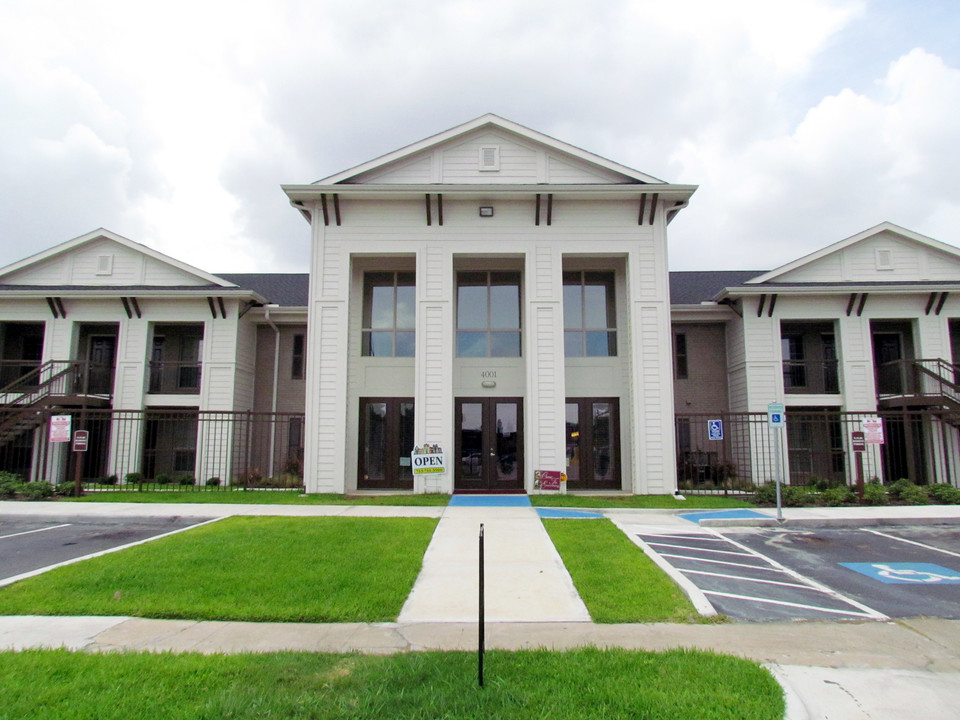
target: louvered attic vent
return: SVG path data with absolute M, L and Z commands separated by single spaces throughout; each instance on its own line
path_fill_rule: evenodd
M 479 171 L 499 171 L 500 167 L 500 149 L 498 145 L 487 145 L 479 147 Z
M 113 263 L 113 255 L 108 254 L 106 255 L 101 255 L 97 256 L 97 266 L 96 275 L 103 275 L 107 276 L 112 275 Z
M 893 270 L 892 251 L 889 249 L 879 249 L 875 250 L 876 270 Z

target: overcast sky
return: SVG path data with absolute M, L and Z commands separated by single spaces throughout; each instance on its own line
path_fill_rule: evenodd
M 208 271 L 307 271 L 309 226 L 287 201 L 279 185 L 316 180 L 490 112 L 670 182 L 700 185 L 689 206 L 670 225 L 671 269 L 769 269 L 886 220 L 960 246 L 960 4 L 953 0 L 506 0 L 272 0 L 268 2 L 5 0 L 0 4 L 0 266 L 103 226 Z

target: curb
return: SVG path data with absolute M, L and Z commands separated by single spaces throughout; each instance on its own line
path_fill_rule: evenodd
M 767 669 L 778 683 L 783 691 L 785 707 L 784 714 L 784 720 L 811 720 L 809 712 L 799 696 L 793 689 L 788 680 L 786 674 L 778 664 L 772 663 L 763 663 L 762 666 Z

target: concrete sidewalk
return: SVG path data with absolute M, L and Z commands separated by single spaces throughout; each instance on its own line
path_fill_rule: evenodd
M 0 502 L 0 513 L 58 518 L 78 515 L 90 517 L 273 515 L 300 516 L 413 516 L 441 518 L 417 582 L 397 623 L 351 624 L 314 624 L 205 622 L 132 618 L 0 617 L 0 650 L 56 646 L 91 652 L 123 650 L 218 653 L 286 651 L 387 653 L 422 650 L 476 650 L 478 638 L 476 566 L 478 525 L 484 522 L 486 539 L 487 602 L 486 648 L 509 650 L 540 647 L 560 650 L 588 645 L 648 650 L 699 648 L 740 656 L 766 664 L 786 689 L 789 719 L 874 720 L 922 714 L 931 718 L 960 718 L 960 621 L 925 619 L 892 622 L 602 625 L 592 624 L 533 507 L 447 507 L 186 505 Z M 794 526 L 840 523 L 946 523 L 960 521 L 960 507 L 923 506 L 883 508 L 787 508 L 783 517 Z M 691 522 L 752 524 L 771 520 L 775 510 L 758 508 L 753 518 L 685 518 L 675 510 L 600 510 L 622 526 L 671 529 L 691 526 Z

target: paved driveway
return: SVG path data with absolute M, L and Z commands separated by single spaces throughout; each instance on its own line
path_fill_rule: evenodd
M 204 521 L 204 518 L 119 518 L 115 519 L 93 518 L 60 518 L 56 520 L 40 517 L 0 515 L 0 584 L 13 577 L 91 554 L 104 551 L 190 527 Z

